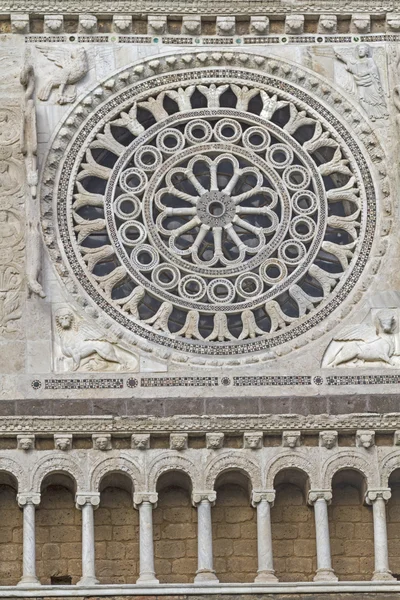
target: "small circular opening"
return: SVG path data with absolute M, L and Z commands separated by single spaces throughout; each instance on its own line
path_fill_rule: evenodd
M 143 164 L 148 165 L 153 165 L 155 162 L 155 157 L 152 153 L 148 152 L 145 152 L 142 157 L 142 160 Z
M 273 153 L 273 160 L 277 163 L 283 163 L 287 160 L 287 156 L 286 155 L 283 151 L 279 150 Z
M 223 215 L 225 211 L 225 208 L 222 202 L 216 201 L 214 201 L 209 204 L 208 209 L 209 212 L 212 216 L 217 217 Z
M 196 296 L 200 291 L 200 286 L 198 282 L 194 280 L 190 280 L 185 286 L 185 292 L 190 296 Z
M 277 265 L 272 265 L 268 267 L 267 266 L 266 272 L 267 276 L 271 279 L 278 279 L 281 275 L 281 271 Z
M 205 131 L 204 129 L 200 127 L 197 127 L 192 130 L 192 134 L 194 138 L 200 139 L 204 137 L 205 135 Z
M 136 174 L 132 174 L 127 178 L 126 182 L 129 187 L 133 189 L 137 188 L 140 184 L 140 179 Z
M 169 148 L 173 148 L 177 146 L 178 144 L 178 142 L 177 138 L 171 135 L 169 135 L 165 137 L 164 142 L 165 146 Z
M 148 252 L 144 251 L 142 252 L 140 252 L 137 257 L 138 262 L 144 265 L 149 265 L 152 259 L 151 255 Z
M 286 248 L 286 255 L 290 258 L 294 259 L 298 257 L 299 255 L 299 251 L 296 245 L 288 245 Z
M 228 138 L 232 137 L 235 133 L 234 129 L 233 128 L 229 126 L 224 126 L 226 127 L 223 127 L 221 132 L 224 137 Z
M 263 144 L 264 140 L 262 136 L 258 134 L 252 134 L 249 139 L 250 143 L 254 146 L 258 146 L 262 144 Z

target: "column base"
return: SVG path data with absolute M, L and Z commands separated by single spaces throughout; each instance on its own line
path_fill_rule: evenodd
M 334 573 L 333 569 L 323 568 L 317 570 L 316 574 L 313 579 L 313 581 L 317 582 L 330 581 L 338 581 L 338 577 Z
M 254 581 L 256 583 L 275 583 L 279 581 L 277 577 L 274 575 L 275 571 L 273 570 L 261 570 L 263 571 L 258 571 L 257 575 Z
M 79 586 L 93 586 L 99 584 L 99 580 L 95 579 L 97 578 L 93 576 L 84 576 L 78 581 L 76 585 Z
M 155 577 L 155 573 L 151 572 L 153 573 L 144 573 L 140 574 L 140 575 L 136 582 L 136 585 L 141 585 L 146 586 L 157 585 L 159 584 L 159 580 Z
M 394 578 L 389 570 L 385 571 L 381 571 L 379 572 L 375 571 L 372 578 L 372 581 L 395 581 L 395 578 Z
M 36 576 L 23 576 L 19 582 L 18 582 L 17 586 L 32 587 L 36 587 L 41 586 L 41 584 L 39 580 Z
M 196 575 L 194 579 L 194 583 L 208 583 L 206 582 L 218 583 L 219 581 L 215 573 L 215 571 L 206 569 L 201 569 L 196 572 Z

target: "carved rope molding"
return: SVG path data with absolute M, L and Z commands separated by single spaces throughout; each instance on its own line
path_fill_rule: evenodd
M 89 296 L 82 297 L 76 284 L 62 262 L 60 253 L 55 242 L 56 236 L 52 229 L 52 199 L 54 194 L 53 183 L 59 184 L 60 176 L 56 168 L 67 149 L 76 139 L 81 146 L 89 134 L 92 140 L 99 130 L 98 118 L 105 116 L 110 120 L 131 104 L 134 99 L 144 96 L 157 85 L 157 92 L 163 91 L 162 84 L 167 73 L 178 72 L 182 78 L 182 85 L 188 85 L 194 72 L 207 67 L 209 76 L 225 77 L 226 71 L 218 72 L 218 67 L 233 68 L 231 75 L 245 82 L 247 78 L 261 83 L 263 77 L 268 76 L 270 81 L 280 88 L 280 94 L 290 100 L 295 93 L 297 105 L 312 114 L 314 109 L 309 107 L 321 96 L 325 105 L 331 105 L 331 112 L 324 110 L 318 102 L 319 110 L 326 116 L 332 114 L 337 128 L 348 135 L 351 127 L 364 144 L 363 150 L 358 150 L 358 161 L 368 157 L 367 166 L 361 177 L 368 178 L 373 164 L 379 166 L 379 183 L 383 188 L 379 196 L 383 199 L 386 215 L 391 213 L 388 182 L 383 164 L 384 155 L 370 126 L 354 104 L 334 89 L 332 85 L 314 73 L 289 61 L 247 53 L 225 52 L 205 52 L 196 54 L 179 53 L 150 59 L 121 70 L 80 99 L 60 126 L 48 155 L 42 181 L 42 212 L 45 223 L 45 239 L 60 276 L 78 304 L 91 306 L 89 312 L 96 317 L 99 313 Z M 385 249 L 375 237 L 372 214 L 369 223 L 370 231 L 362 256 L 366 258 L 367 248 L 372 246 L 371 260 L 364 273 L 363 286 L 358 286 L 351 299 L 345 299 L 336 316 L 342 318 L 351 310 L 351 305 L 359 301 L 371 278 L 378 268 Z M 309 342 L 336 325 L 335 319 L 324 321 L 323 326 L 308 333 L 300 333 L 308 330 L 302 325 L 295 340 L 286 335 L 280 337 L 279 354 L 284 354 Z M 127 344 L 135 344 L 147 351 L 154 351 L 156 355 L 178 361 L 182 360 L 180 352 L 163 350 L 152 343 L 157 334 L 147 335 L 147 340 L 142 339 L 143 331 L 136 333 L 123 329 L 120 333 Z M 333 138 L 338 134 L 329 122 L 326 126 Z M 188 362 L 204 364 L 207 360 L 191 357 Z M 349 142 L 353 149 L 358 147 L 355 138 L 350 137 Z M 208 360 L 213 364 L 225 364 L 216 357 Z M 71 176 L 77 173 L 77 165 L 72 165 Z M 102 107 L 97 118 L 95 107 L 100 104 Z M 369 181 L 369 193 L 373 193 L 372 180 Z M 89 293 L 92 297 L 96 292 L 92 286 Z M 155 80 L 145 81 L 154 75 L 159 77 Z M 183 346 L 175 344 L 175 349 L 183 350 Z M 81 149 L 77 155 L 82 157 L 85 150 Z M 357 164 L 351 161 L 357 171 Z M 184 348 L 190 352 L 190 345 Z M 129 328 L 138 331 L 136 326 Z M 292 95 L 285 93 L 290 89 Z M 254 76 L 254 70 L 260 74 Z M 346 293 L 343 288 L 343 300 Z
M 125 450 L 122 457 L 117 450 L 108 451 L 109 456 L 104 457 L 104 450 L 72 450 L 62 455 L 56 451 L 37 451 L 3 450 L 0 454 L 0 472 L 11 474 L 16 481 L 19 492 L 39 494 L 44 479 L 56 473 L 65 473 L 75 481 L 78 493 L 98 493 L 103 479 L 108 475 L 119 473 L 126 475 L 131 481 L 134 491 L 155 494 L 159 478 L 166 473 L 184 473 L 191 483 L 193 490 L 214 490 L 216 481 L 223 472 L 238 471 L 248 477 L 253 490 L 273 490 L 276 477 L 281 471 L 294 469 L 305 473 L 313 490 L 331 490 L 334 475 L 341 470 L 356 470 L 364 477 L 369 489 L 387 488 L 390 476 L 394 471 L 399 469 L 400 449 L 394 452 L 389 448 L 381 448 L 382 452 L 348 448 L 330 450 L 328 459 L 326 450 L 316 447 L 309 447 L 289 452 L 283 448 L 266 447 L 256 451 L 241 449 L 222 450 L 211 453 L 206 449 L 187 449 L 178 458 L 175 451 L 154 449 L 145 451 L 135 450 Z

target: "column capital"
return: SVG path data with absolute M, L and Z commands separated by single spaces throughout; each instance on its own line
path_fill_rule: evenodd
M 87 504 L 88 504 L 96 508 L 100 505 L 100 492 L 78 492 L 75 498 L 76 508 L 81 509 Z
M 308 494 L 308 504 L 312 505 L 318 500 L 325 500 L 328 504 L 331 502 L 332 498 L 332 491 L 327 489 L 322 489 L 324 490 L 310 490 Z
M 28 504 L 33 504 L 31 505 L 37 506 L 40 504 L 41 498 L 41 494 L 39 493 L 25 492 L 21 493 L 17 493 L 17 501 L 20 508 L 22 508 Z
M 158 493 L 154 492 L 136 492 L 133 497 L 134 507 L 134 508 L 138 509 L 141 504 L 145 502 L 149 503 L 153 505 L 153 508 L 156 508 L 156 506 L 158 499 Z
M 389 488 L 377 488 L 373 489 L 368 489 L 365 495 L 365 500 L 366 504 L 371 505 L 378 499 L 383 499 L 386 503 L 391 497 L 391 489 Z
M 208 491 L 193 491 L 192 494 L 192 502 L 193 506 L 197 506 L 199 504 L 203 501 L 207 501 L 212 505 L 214 505 L 216 501 L 216 497 L 217 497 L 216 491 L 212 490 Z
M 275 490 L 253 490 L 252 492 L 251 503 L 254 508 L 258 503 L 262 501 L 266 501 L 273 506 L 276 494 Z

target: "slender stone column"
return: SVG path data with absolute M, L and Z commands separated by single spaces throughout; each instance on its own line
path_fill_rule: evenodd
M 80 493 L 76 495 L 76 507 L 82 511 L 82 576 L 77 585 L 82 586 L 91 586 L 99 583 L 95 575 L 95 549 L 94 526 L 94 509 L 98 507 L 100 502 L 100 493 Z
M 257 538 L 258 560 L 258 566 L 257 575 L 255 579 L 255 583 L 273 583 L 278 581 L 273 566 L 272 530 L 271 527 L 271 513 L 270 511 L 275 499 L 275 490 L 269 490 L 267 491 L 253 491 L 252 496 L 252 505 L 257 509 Z
M 317 571 L 313 581 L 337 581 L 338 579 L 332 568 L 330 544 L 329 524 L 328 515 L 328 505 L 331 501 L 332 497 L 331 491 L 327 490 L 310 490 L 308 500 L 314 507 L 314 513 L 316 533 L 317 565 Z
M 143 585 L 155 585 L 160 583 L 155 576 L 154 557 L 153 524 L 153 517 L 152 512 L 156 505 L 158 498 L 158 493 L 144 493 L 134 493 L 134 505 L 139 511 L 139 530 L 140 574 L 136 584 Z
M 216 500 L 216 491 L 209 491 L 207 492 L 193 492 L 192 497 L 193 505 L 197 507 L 198 529 L 198 567 L 194 581 L 197 583 L 212 582 L 218 582 L 213 565 L 212 521 L 211 513 L 211 509 Z
M 23 576 L 17 585 L 33 587 L 41 584 L 36 575 L 36 548 L 35 525 L 35 514 L 36 508 L 40 503 L 40 494 L 24 493 L 20 493 L 17 497 L 18 505 L 23 509 Z
M 377 581 L 390 581 L 394 580 L 389 567 L 387 532 L 386 515 L 386 502 L 391 498 L 391 490 L 386 488 L 374 490 L 368 490 L 366 494 L 366 503 L 372 505 L 373 511 L 374 537 L 374 545 L 375 567 L 372 580 Z

